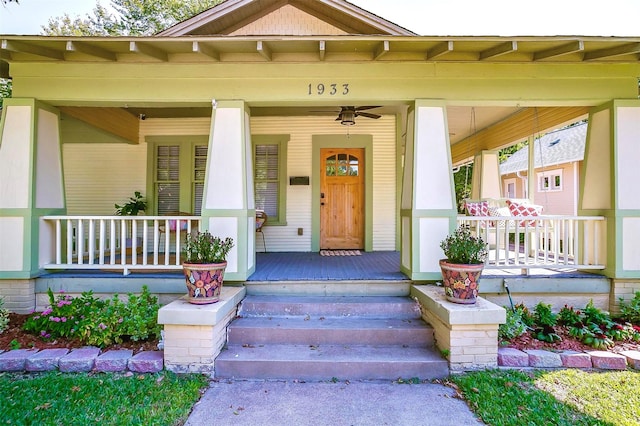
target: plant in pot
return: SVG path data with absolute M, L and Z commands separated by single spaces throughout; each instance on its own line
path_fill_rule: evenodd
M 185 277 L 188 294 L 187 301 L 194 304 L 208 304 L 218 302 L 222 287 L 225 269 L 227 265 L 226 257 L 234 245 L 233 239 L 228 237 L 224 239 L 212 235 L 207 231 L 187 234 L 183 249 L 183 270 Z
M 116 209 L 115 214 L 119 216 L 137 216 L 140 212 L 144 212 L 147 206 L 147 202 L 139 191 L 135 191 L 134 196 L 129 198 L 130 199 L 121 205 L 117 204 L 114 205 Z M 130 254 L 132 245 L 132 239 L 133 239 L 131 226 L 129 222 L 127 233 L 127 237 L 125 242 L 128 255 Z M 142 252 L 142 240 L 140 237 L 136 237 L 136 243 L 138 253 Z
M 472 304 L 476 302 L 479 288 L 479 281 L 487 254 L 486 244 L 482 238 L 472 235 L 469 225 L 461 225 L 451 234 L 446 237 L 440 244 L 446 258 L 439 261 L 442 273 L 446 299 L 452 302 L 464 304 Z

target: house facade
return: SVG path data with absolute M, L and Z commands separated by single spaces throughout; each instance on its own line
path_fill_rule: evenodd
M 547 215 L 564 215 L 569 216 L 578 214 L 579 181 L 580 171 L 584 157 L 587 128 L 587 123 L 581 123 L 574 126 L 550 132 L 541 137 L 536 138 L 533 146 L 534 164 L 531 201 L 535 204 L 543 206 L 543 212 Z M 507 160 L 500 164 L 502 194 L 503 198 L 529 198 L 529 147 L 524 147 L 511 155 Z
M 225 279 L 242 282 L 256 270 L 255 210 L 266 210 L 270 217 L 264 230 L 269 251 L 316 251 L 335 248 L 401 251 L 400 270 L 413 280 L 439 280 L 440 241 L 456 226 L 457 214 L 451 169 L 484 151 L 498 149 L 528 136 L 589 117 L 585 162 L 580 171 L 579 215 L 606 217 L 606 235 L 598 235 L 597 250 L 608 277 L 634 287 L 640 277 L 640 243 L 632 236 L 640 233 L 640 201 L 636 196 L 640 103 L 638 99 L 638 39 L 601 37 L 422 37 L 342 0 L 284 1 L 229 0 L 153 37 L 77 37 L 1 36 L 0 58 L 13 82 L 13 98 L 5 101 L 0 132 L 0 289 L 24 291 L 24 306 L 29 305 L 34 280 L 46 269 L 71 263 L 64 258 L 82 243 L 70 226 L 76 216 L 100 215 L 100 224 L 87 227 L 89 252 L 108 238 L 114 207 L 139 190 L 148 198 L 150 222 L 168 215 L 189 214 L 198 218 L 200 228 L 235 239 Z M 155 233 L 154 246 L 158 239 L 158 225 L 132 225 L 134 233 Z M 486 173 L 499 177 L 496 167 L 485 167 Z

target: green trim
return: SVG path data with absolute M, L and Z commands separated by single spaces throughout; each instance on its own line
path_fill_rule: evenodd
M 255 170 L 256 166 L 255 151 L 256 145 L 278 145 L 278 189 L 279 193 L 278 202 L 278 217 L 273 217 L 269 216 L 265 226 L 287 226 L 286 215 L 286 203 L 288 183 L 287 180 L 287 168 L 288 162 L 287 158 L 288 150 L 288 143 L 290 139 L 290 134 L 283 134 L 265 135 L 260 134 L 251 136 L 252 142 L 252 154 L 254 170 L 252 172 L 254 180 L 254 193 L 256 186 Z
M 195 207 L 194 203 L 192 165 L 195 154 L 196 146 L 201 145 L 208 146 L 209 135 L 171 135 L 169 136 L 147 136 L 145 139 L 148 145 L 147 154 L 147 174 L 146 197 L 149 211 L 146 213 L 152 215 L 157 215 L 158 210 L 157 201 L 155 198 L 155 180 L 157 164 L 157 147 L 162 146 L 176 145 L 180 146 L 179 168 L 180 197 L 179 202 L 179 211 L 184 212 L 194 212 Z M 188 150 L 188 156 L 183 154 Z
M 395 169 L 396 183 L 396 237 L 395 241 L 396 251 L 400 251 L 402 246 L 401 235 L 401 214 L 400 214 L 402 198 L 402 191 L 403 173 L 402 175 L 404 154 L 403 145 L 403 138 L 402 126 L 398 124 L 402 122 L 403 114 L 396 114 L 395 122 L 396 132 L 396 165 Z
M 312 228 L 311 251 L 318 252 L 320 248 L 320 150 L 324 148 L 365 148 L 365 222 L 364 251 L 373 251 L 373 135 L 351 135 L 337 134 L 335 135 L 312 135 Z

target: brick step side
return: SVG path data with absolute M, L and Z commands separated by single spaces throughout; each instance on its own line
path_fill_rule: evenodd
M 333 378 L 355 380 L 394 380 L 400 378 L 411 378 L 430 379 L 447 377 L 449 373 L 448 364 L 435 350 L 423 348 L 407 348 L 392 346 L 302 345 L 265 345 L 251 346 L 230 345 L 216 358 L 215 374 L 216 378 L 241 379 L 274 379 L 329 380 Z
M 228 344 L 306 344 L 310 345 L 333 344 L 365 345 L 369 344 L 425 347 L 434 346 L 433 329 L 420 319 L 374 319 L 348 318 L 306 319 L 301 317 L 289 318 L 257 318 L 240 318 L 233 322 L 229 328 L 228 339 Z
M 352 317 L 375 318 L 403 318 L 407 319 L 420 318 L 420 312 L 418 303 L 406 297 L 374 296 L 270 296 L 255 296 L 249 295 L 242 302 L 238 315 L 242 317 L 289 317 L 293 316 L 314 317 Z

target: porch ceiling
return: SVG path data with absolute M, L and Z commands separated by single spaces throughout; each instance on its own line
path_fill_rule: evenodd
M 315 62 L 392 61 L 489 62 L 522 63 L 547 62 L 575 63 L 590 62 L 618 62 L 637 63 L 640 58 L 640 37 L 582 37 L 578 36 L 532 37 L 458 37 L 402 36 L 249 36 L 245 37 L 215 36 L 145 37 L 61 37 L 0 35 L 0 60 L 11 63 L 40 61 L 63 62 L 160 62 L 183 63 L 230 62 Z

